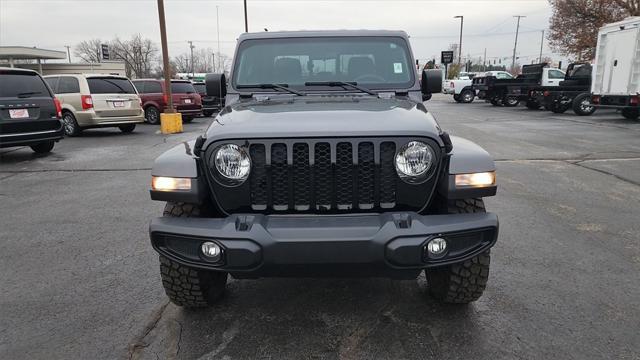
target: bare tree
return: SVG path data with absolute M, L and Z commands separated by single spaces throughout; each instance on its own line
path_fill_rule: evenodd
M 550 23 L 550 31 L 548 38 L 553 49 L 565 55 L 572 55 L 580 59 L 592 59 L 595 54 L 595 49 L 597 42 L 597 33 L 599 28 L 605 24 L 621 20 L 629 16 L 640 16 L 640 0 L 549 0 L 553 8 L 553 13 Z
M 110 44 L 116 59 L 124 61 L 125 65 L 126 73 L 128 77 L 142 78 L 151 76 L 155 64 L 158 60 L 158 47 L 151 39 L 143 38 L 140 34 L 136 34 L 129 40 L 122 40 L 118 38 L 114 39 Z
M 93 63 L 100 62 L 101 58 L 101 46 L 104 42 L 99 39 L 92 39 L 90 40 L 86 40 L 81 42 L 74 47 L 74 55 L 79 58 L 84 62 Z

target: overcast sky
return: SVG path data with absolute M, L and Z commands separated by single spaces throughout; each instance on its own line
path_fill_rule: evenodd
M 539 55 L 542 30 L 547 28 L 551 10 L 548 0 L 469 0 L 465 1 L 339 0 L 248 0 L 249 31 L 317 29 L 398 29 L 407 31 L 410 36 L 415 56 L 420 59 L 432 58 L 448 48 L 449 44 L 458 42 L 460 22 L 456 15 L 464 15 L 463 52 L 479 58 L 487 48 L 487 58 L 512 58 L 516 26 L 514 15 L 525 15 L 521 22 L 518 52 L 522 63 L 529 63 Z M 126 39 L 137 32 L 160 43 L 156 0 L 0 0 L 0 46 L 19 45 L 66 51 L 64 45 L 74 45 L 83 40 L 94 38 L 109 40 L 116 36 Z M 197 48 L 217 49 L 216 6 L 219 12 L 220 46 L 222 52 L 232 56 L 237 36 L 244 31 L 243 0 L 165 0 L 169 50 L 172 56 L 188 51 L 187 40 L 192 40 Z M 561 56 L 553 56 L 545 41 L 543 54 L 560 61 Z

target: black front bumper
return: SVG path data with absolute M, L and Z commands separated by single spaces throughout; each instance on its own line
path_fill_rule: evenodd
M 398 278 L 415 278 L 422 269 L 462 262 L 487 250 L 495 244 L 498 232 L 498 220 L 495 214 L 487 213 L 422 216 L 416 213 L 405 212 L 367 215 L 324 216 L 234 215 L 222 219 L 206 218 L 173 218 L 165 217 L 153 219 L 150 225 L 150 234 L 153 247 L 161 254 L 178 262 L 192 267 L 229 272 L 236 277 L 304 276 L 382 276 Z M 200 245 L 206 241 L 213 241 L 223 248 L 223 259 L 217 263 L 208 262 L 200 254 Z M 424 249 L 426 243 L 434 237 L 443 237 L 447 242 L 447 253 L 437 259 L 428 257 Z

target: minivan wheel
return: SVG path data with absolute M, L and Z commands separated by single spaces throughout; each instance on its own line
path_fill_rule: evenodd
M 62 121 L 64 129 L 65 135 L 72 137 L 80 134 L 82 130 L 78 124 L 76 119 L 74 115 L 70 112 L 63 112 L 62 117 Z
M 160 113 L 159 109 L 153 106 L 150 106 L 145 109 L 145 116 L 146 120 L 149 124 L 156 125 L 160 123 Z
M 42 142 L 35 145 L 31 145 L 30 148 L 36 153 L 42 154 L 44 153 L 48 153 L 53 149 L 55 142 L 53 141 L 45 141 L 47 142 Z
M 133 132 L 136 126 L 136 124 L 128 124 L 124 125 L 121 125 L 117 127 L 124 133 L 129 133 Z

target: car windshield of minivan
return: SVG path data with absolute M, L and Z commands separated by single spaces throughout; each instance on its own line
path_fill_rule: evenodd
M 194 87 L 191 83 L 187 82 L 172 82 L 171 85 L 171 89 L 172 93 L 187 93 L 187 94 L 191 93 L 195 93 L 196 91 Z
M 51 96 L 43 80 L 38 76 L 34 74 L 12 74 L 0 73 L 0 97 L 15 98 L 26 98 L 36 96 Z
M 91 94 L 112 94 L 116 93 L 125 94 L 132 94 L 136 93 L 135 89 L 129 80 L 120 78 L 97 78 L 93 77 L 87 79 L 88 84 Z
M 316 38 L 286 38 L 246 40 L 240 44 L 236 58 L 232 83 L 234 87 L 245 89 L 266 84 L 276 84 L 292 88 L 311 90 L 323 89 L 330 90 L 345 90 L 345 86 L 335 86 L 339 82 L 363 86 L 368 89 L 407 88 L 413 85 L 415 70 L 412 64 L 406 41 L 398 37 L 320 37 Z

